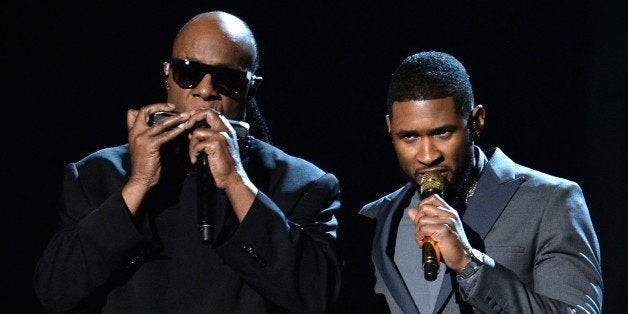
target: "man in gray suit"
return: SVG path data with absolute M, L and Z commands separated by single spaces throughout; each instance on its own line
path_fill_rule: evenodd
M 406 58 L 393 74 L 388 93 L 386 122 L 401 168 L 410 181 L 405 186 L 364 206 L 358 216 L 366 224 L 348 232 L 349 241 L 360 238 L 353 247 L 355 254 L 347 254 L 344 272 L 343 309 L 354 313 L 360 307 L 362 312 L 427 313 L 505 312 L 512 313 L 601 313 L 603 290 L 599 245 L 582 191 L 576 183 L 516 164 L 498 148 L 484 152 L 475 144 L 485 126 L 485 107 L 475 104 L 469 77 L 463 65 L 454 57 L 446 53 L 429 51 L 417 53 Z M 435 279 L 425 278 L 422 263 L 422 250 L 429 241 L 433 243 L 440 266 Z M 440 173 L 445 180 L 441 193 L 422 197 L 420 183 L 429 171 Z

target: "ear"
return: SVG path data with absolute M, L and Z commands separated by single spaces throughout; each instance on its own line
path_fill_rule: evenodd
M 162 69 L 164 74 L 164 81 L 166 90 L 170 89 L 169 88 L 169 83 L 170 65 L 169 63 L 165 61 L 162 65 Z
M 388 133 L 390 136 L 391 134 L 391 124 L 390 115 L 386 114 L 388 115 L 385 116 L 386 122 Z
M 477 141 L 484 129 L 485 123 L 485 110 L 482 105 L 478 105 L 472 110 L 470 119 L 471 127 L 472 137 L 474 141 Z

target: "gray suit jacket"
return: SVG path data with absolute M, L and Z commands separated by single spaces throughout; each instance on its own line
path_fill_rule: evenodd
M 599 245 L 581 189 L 576 183 L 539 172 L 516 164 L 500 150 L 496 148 L 482 172 L 474 195 L 470 200 L 462 219 L 465 225 L 465 231 L 473 246 L 491 257 L 495 262 L 486 264 L 465 284 L 460 285 L 453 271 L 447 271 L 436 303 L 435 312 L 469 312 L 473 306 L 473 312 L 548 313 L 582 312 L 601 313 L 603 290 Z M 393 221 L 394 213 L 408 205 L 409 197 L 416 191 L 410 183 L 400 189 L 363 207 L 360 214 L 377 221 L 372 244 L 372 259 L 376 278 L 375 291 L 386 296 L 391 312 L 418 313 L 411 296 L 387 249 L 395 244 L 388 240 L 396 231 Z M 477 149 L 481 159 L 486 160 L 486 155 Z

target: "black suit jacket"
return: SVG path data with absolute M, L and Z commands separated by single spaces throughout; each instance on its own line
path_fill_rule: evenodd
M 197 227 L 196 174 L 184 167 L 164 167 L 162 181 L 143 204 L 142 217 L 131 217 L 121 197 L 121 189 L 130 173 L 130 159 L 127 145 L 104 149 L 68 166 L 65 173 L 59 225 L 38 263 L 35 276 L 36 292 L 44 307 L 51 312 L 162 313 L 323 313 L 333 309 L 339 283 L 339 264 L 336 245 L 337 212 L 340 208 L 338 181 L 335 176 L 302 159 L 291 156 L 268 144 L 254 139 L 246 155 L 245 169 L 259 192 L 247 216 L 240 224 L 230 208 L 225 195 L 217 190 L 216 197 L 214 242 L 210 245 L 201 244 Z

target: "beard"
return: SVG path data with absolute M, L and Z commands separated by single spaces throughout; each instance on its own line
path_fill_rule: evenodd
M 474 180 L 473 177 L 473 170 L 472 163 L 466 164 L 466 166 L 455 173 L 453 182 L 451 183 L 448 182 L 451 193 L 446 197 L 447 201 L 451 203 L 456 208 L 466 207 L 466 200 L 467 192 Z
M 446 192 L 443 196 L 446 202 L 459 211 L 465 210 L 466 206 L 467 193 L 472 184 L 476 181 L 478 176 L 477 171 L 477 167 L 475 167 L 474 156 L 473 151 L 475 146 L 471 146 L 466 150 L 464 151 L 459 163 L 460 167 L 453 171 L 452 172 L 452 180 L 450 181 L 445 180 L 445 188 Z M 414 184 L 417 189 L 420 189 L 419 183 L 422 175 L 418 169 L 414 174 L 414 176 L 409 176 L 408 179 Z
M 478 177 L 476 164 L 474 158 L 474 154 L 472 154 L 474 148 L 471 146 L 469 150 L 466 151 L 462 159 L 463 161 L 460 168 L 455 171 L 451 182 L 446 183 L 452 192 L 445 198 L 452 206 L 460 211 L 466 209 L 467 195 L 469 190 Z

